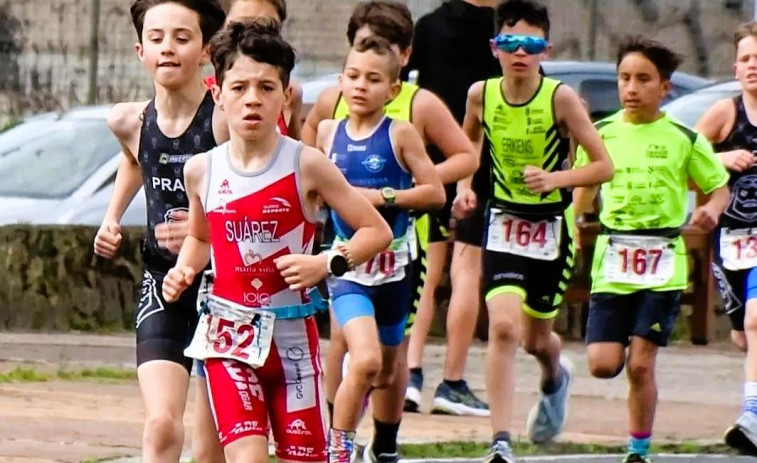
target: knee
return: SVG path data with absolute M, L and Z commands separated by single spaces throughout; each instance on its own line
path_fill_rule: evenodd
M 740 351 L 745 352 L 747 351 L 747 343 L 745 333 L 742 331 L 731 331 L 731 339 L 733 343 Z
M 396 362 L 385 362 L 381 367 L 379 374 L 375 378 L 373 383 L 373 387 L 377 389 L 383 389 L 388 387 L 396 381 L 397 370 Z
M 380 356 L 378 352 L 374 353 L 369 352 L 367 353 L 360 353 L 350 354 L 350 363 L 348 373 L 350 376 L 372 383 L 375 381 L 381 371 L 382 364 Z
M 550 340 L 550 336 L 543 337 L 531 336 L 527 336 L 523 344 L 524 350 L 529 354 L 533 356 L 539 356 L 544 354 L 548 352 Z
M 634 361 L 632 357 L 627 368 L 627 373 L 629 380 L 633 383 L 639 383 L 651 381 L 654 379 L 654 362 Z
M 183 445 L 183 424 L 181 418 L 172 416 L 168 413 L 157 413 L 147 419 L 144 430 L 144 445 L 152 449 L 157 452 L 177 446 Z
M 522 328 L 516 320 L 508 319 L 499 319 L 497 320 L 490 320 L 489 335 L 489 342 L 492 342 L 500 344 L 513 344 L 517 345 L 521 342 L 522 336 Z
M 224 463 L 224 458 L 223 451 L 216 438 L 215 442 L 214 442 L 208 438 L 200 439 L 195 436 L 192 449 L 193 461 L 197 463 Z
M 752 333 L 757 333 L 757 301 L 755 302 L 750 301 L 747 305 L 747 309 L 745 314 L 744 323 L 744 328 L 745 332 Z
M 622 371 L 625 363 L 610 362 L 590 359 L 589 364 L 589 368 L 590 374 L 594 377 L 602 379 L 611 379 L 617 377 Z

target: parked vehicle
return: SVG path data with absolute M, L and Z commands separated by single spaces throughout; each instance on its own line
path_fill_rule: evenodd
M 18 223 L 99 225 L 107 208 L 121 156 L 120 145 L 107 127 L 106 120 L 108 108 L 104 107 L 84 107 L 61 113 L 47 113 L 31 117 L 0 134 L 0 171 L 4 180 L 0 184 L 0 225 Z M 146 221 L 146 207 L 144 193 L 140 191 L 123 217 L 122 224 L 142 226 Z
M 694 126 L 705 112 L 715 103 L 720 100 L 737 96 L 741 91 L 741 87 L 738 81 L 734 80 L 707 86 L 679 98 L 665 105 L 662 109 L 672 116 L 690 127 Z

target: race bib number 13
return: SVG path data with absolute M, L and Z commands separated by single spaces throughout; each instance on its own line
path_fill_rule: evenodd
M 492 209 L 488 230 L 486 250 L 500 252 L 549 261 L 557 259 L 559 255 L 562 221 L 561 217 L 551 220 L 545 220 L 534 222 L 505 213 L 497 209 Z
M 722 229 L 720 236 L 720 256 L 726 269 L 734 271 L 749 269 L 757 267 L 757 230 L 749 229 L 740 229 L 734 230 Z
M 674 275 L 675 254 L 670 239 L 659 237 L 629 236 L 614 236 L 609 239 L 608 246 L 602 264 L 605 271 L 605 277 L 608 282 L 644 285 L 659 285 L 667 283 Z

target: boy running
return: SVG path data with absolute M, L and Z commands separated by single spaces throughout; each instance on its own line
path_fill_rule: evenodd
M 704 193 L 712 195 L 711 200 L 694 211 L 690 224 L 709 230 L 715 227 L 728 202 L 727 173 L 705 137 L 660 112 L 660 105 L 670 89 L 670 77 L 681 61 L 678 55 L 659 43 L 639 37 L 627 39 L 620 47 L 617 56 L 619 94 L 623 109 L 596 124 L 617 170 L 616 178 L 602 186 L 602 205 L 599 217 L 603 231 L 597 239 L 592 266 L 592 286 L 586 338 L 590 371 L 595 377 L 612 378 L 618 375 L 626 364 L 630 387 L 628 401 L 630 438 L 625 463 L 647 463 L 656 406 L 657 390 L 654 373 L 658 348 L 666 345 L 680 307 L 680 296 L 688 282 L 687 254 L 680 230 L 686 220 L 688 180 L 692 179 Z M 598 187 L 576 189 L 577 214 L 589 211 Z M 578 151 L 576 166 L 586 165 L 586 152 L 583 146 Z
M 397 121 L 410 121 L 417 130 L 426 146 L 435 145 L 447 159 L 434 168 L 444 184 L 452 183 L 476 171 L 478 157 L 448 108 L 435 94 L 403 81 L 398 95 L 384 107 L 386 115 Z M 402 66 L 407 64 L 412 50 L 413 24 L 411 13 L 405 4 L 397 1 L 379 0 L 362 2 L 355 7 L 347 27 L 347 37 L 351 46 L 370 36 L 376 35 L 389 41 L 393 50 L 398 54 Z M 375 391 L 370 398 L 373 402 L 374 434 L 369 455 L 393 455 L 397 458 L 397 439 L 404 403 L 404 395 L 408 381 L 407 358 L 407 340 L 401 344 L 393 381 L 388 388 Z M 414 251 L 412 300 L 405 335 L 409 335 L 415 310 L 418 305 L 426 272 L 425 251 L 430 240 L 445 240 L 439 224 L 433 223 L 434 215 L 425 214 L 415 222 L 418 245 Z M 338 87 L 333 87 L 320 94 L 303 127 L 303 142 L 311 145 L 315 143 L 318 124 L 325 119 L 345 119 L 348 114 L 347 105 Z M 329 399 L 332 404 L 342 377 L 342 361 L 347 347 L 336 319 L 332 316 L 331 339 L 326 359 L 326 387 Z
M 318 128 L 318 147 L 326 152 L 351 184 L 375 206 L 393 230 L 393 241 L 389 248 L 356 269 L 329 281 L 332 310 L 343 332 L 350 354 L 350 367 L 336 393 L 329 445 L 330 463 L 348 463 L 354 448 L 354 438 L 364 397 L 372 385 L 378 388 L 387 388 L 396 372 L 396 360 L 402 340 L 411 297 L 410 236 L 413 232 L 408 211 L 443 207 L 445 197 L 443 187 L 424 148 L 422 139 L 410 122 L 393 120 L 384 115 L 384 105 L 395 97 L 400 88 L 399 78 L 400 62 L 387 41 L 378 37 L 369 37 L 355 45 L 348 54 L 340 81 L 340 89 L 349 109 L 348 119 L 322 121 Z M 339 249 L 353 232 L 336 213 L 331 216 L 335 231 L 334 249 Z
M 269 431 L 273 432 L 278 459 L 288 461 L 317 462 L 326 461 L 326 425 L 320 381 L 319 342 L 314 315 L 320 303 L 312 287 L 329 274 L 345 273 L 387 247 L 392 234 L 376 210 L 354 189 L 324 155 L 276 132 L 276 121 L 285 102 L 290 73 L 294 65 L 294 50 L 278 35 L 276 23 L 260 20 L 254 22 L 232 23 L 212 40 L 212 56 L 218 84 L 214 88 L 214 97 L 229 119 L 231 141 L 189 161 L 184 171 L 189 199 L 189 233 L 175 267 L 170 270 L 162 286 L 165 299 L 176 300 L 211 259 L 215 276 L 208 312 L 204 314 L 188 352 L 205 362 L 206 376 L 219 436 L 227 462 L 267 461 Z M 311 256 L 318 202 L 322 199 L 339 214 L 356 233 L 336 251 Z
M 181 299 L 170 302 L 163 299 L 159 290 L 166 272 L 172 267 L 187 232 L 187 197 L 182 175 L 183 164 L 195 154 L 211 149 L 228 138 L 227 122 L 216 109 L 212 97 L 203 84 L 201 70 L 208 60 L 207 43 L 224 22 L 223 10 L 215 0 L 136 0 L 130 10 L 137 35 L 137 55 L 153 78 L 156 96 L 148 102 L 121 103 L 114 105 L 108 116 L 108 125 L 121 144 L 123 153 L 110 203 L 94 243 L 96 254 L 113 259 L 122 241 L 119 223 L 124 212 L 140 187 L 144 186 L 147 199 L 147 232 L 142 248 L 145 267 L 140 298 L 136 312 L 136 351 L 139 383 L 146 409 L 142 456 L 145 463 L 178 461 L 184 440 L 183 419 L 192 360 L 183 354 L 197 323 L 196 301 L 200 278 L 194 281 Z
M 549 35 L 550 23 L 546 7 L 529 0 L 511 0 L 499 4 L 495 10 L 496 36 L 491 43 L 505 77 L 476 82 L 469 91 L 464 129 L 472 141 L 480 146 L 484 133 L 490 146 L 492 195 L 486 211 L 486 234 L 483 244 L 483 283 L 489 318 L 489 339 L 487 353 L 487 388 L 494 442 L 485 462 L 515 462 L 510 446 L 511 419 L 514 393 L 514 356 L 520 345 L 539 362 L 542 370 L 541 398 L 528 417 L 528 435 L 534 443 L 548 442 L 561 432 L 567 417 L 566 407 L 571 376 L 569 363 L 560 358 L 561 339 L 551 331 L 574 263 L 570 188 L 597 184 L 612 178 L 613 168 L 606 151 L 579 98 L 573 90 L 557 81 L 540 75 L 539 67 L 550 51 Z M 577 170 L 563 170 L 568 158 L 571 136 L 587 150 L 589 163 Z M 476 203 L 456 201 L 456 215 L 472 212 Z
M 742 87 L 742 94 L 734 98 L 719 101 L 703 115 L 695 127 L 714 144 L 715 150 L 730 173 L 731 200 L 722 217 L 715 238 L 715 261 L 712 267 L 732 327 L 731 336 L 733 343 L 746 353 L 743 413 L 725 435 L 726 443 L 734 448 L 757 456 L 757 309 L 755 301 L 757 297 L 757 279 L 750 279 L 750 271 L 757 267 L 757 168 L 755 164 L 757 148 L 757 127 L 752 121 L 757 122 L 757 23 L 746 23 L 737 28 L 733 38 L 736 50 L 735 74 Z

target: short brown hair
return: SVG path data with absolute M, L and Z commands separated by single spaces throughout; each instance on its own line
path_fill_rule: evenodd
M 747 22 L 739 25 L 736 29 L 733 36 L 734 43 L 734 47 L 737 48 L 740 41 L 745 38 L 750 37 L 757 38 L 757 22 Z
M 397 44 L 402 51 L 406 50 L 411 46 L 413 37 L 413 25 L 412 14 L 405 4 L 397 1 L 383 0 L 372 0 L 359 3 L 353 11 L 348 24 L 347 37 L 351 46 L 353 46 L 357 31 L 367 25 L 374 34 L 387 40 L 392 44 Z
M 215 69 L 217 85 L 222 85 L 225 74 L 234 64 L 239 57 L 243 55 L 248 57 L 257 62 L 269 64 L 279 69 L 280 77 L 284 88 L 289 87 L 290 75 L 295 63 L 295 52 L 291 45 L 282 38 L 279 31 L 279 23 L 272 18 L 246 18 L 231 23 L 214 36 L 210 44 L 211 60 Z
M 135 29 L 140 43 L 142 42 L 142 35 L 144 24 L 144 19 L 147 12 L 154 7 L 166 3 L 174 3 L 194 11 L 199 16 L 199 24 L 201 31 L 203 44 L 207 44 L 216 32 L 221 29 L 225 20 L 225 14 L 217 0 L 135 0 L 130 7 L 130 12 Z
M 360 53 L 371 51 L 378 55 L 386 58 L 388 62 L 388 75 L 390 82 L 394 82 L 399 79 L 401 68 L 401 64 L 399 58 L 395 52 L 391 49 L 391 45 L 389 41 L 379 36 L 368 36 L 357 43 L 351 48 Z
M 287 5 L 286 0 L 257 0 L 267 2 L 274 7 L 282 24 L 287 18 Z M 221 0 L 221 4 L 225 12 L 228 14 L 234 4 L 240 1 L 247 1 L 245 0 Z

